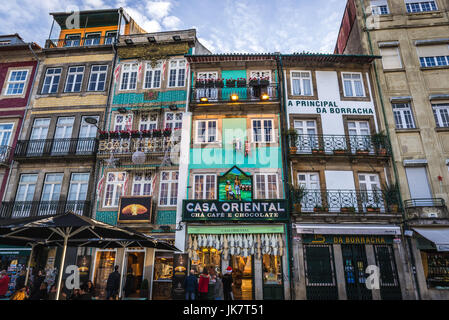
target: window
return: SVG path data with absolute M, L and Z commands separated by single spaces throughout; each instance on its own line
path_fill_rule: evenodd
M 45 78 L 42 90 L 42 94 L 48 94 L 57 93 L 60 79 L 62 70 L 62 68 L 51 68 L 47 69 Z
M 417 54 L 419 58 L 421 67 L 426 67 L 449 66 L 449 44 L 439 44 L 437 45 L 420 45 L 416 47 L 417 51 Z
M 140 131 L 149 130 L 153 130 L 157 129 L 157 114 L 142 114 L 140 118 L 139 129 Z
M 373 16 L 374 15 L 382 15 L 389 14 L 387 0 L 371 0 L 370 3 Z
M 138 63 L 133 63 L 131 64 L 123 64 L 122 73 L 121 84 L 120 89 L 123 90 L 135 90 L 137 86 Z
M 209 120 L 205 121 L 197 121 L 197 135 L 196 137 L 197 143 L 203 143 L 218 142 L 217 131 L 217 121 L 215 120 Z
M 344 96 L 347 97 L 363 97 L 365 96 L 362 79 L 362 74 L 360 73 L 342 73 L 344 89 Z
M 68 70 L 67 78 L 66 83 L 65 92 L 80 92 L 81 90 L 82 83 L 84 72 L 84 66 L 78 66 L 76 67 L 70 67 Z
M 105 44 L 110 44 L 114 43 L 117 36 L 117 32 L 115 31 L 109 31 L 111 32 L 106 32 Z
M 14 124 L 12 123 L 1 123 L 0 126 L 0 146 L 9 146 L 10 140 L 11 137 Z
M 175 112 L 166 112 L 165 115 L 165 128 L 169 128 L 173 130 L 178 129 L 182 129 L 182 125 L 183 113 L 181 112 L 173 113 Z
M 72 173 L 71 176 L 70 185 L 68 195 L 68 201 L 85 201 L 87 198 L 87 194 L 89 178 L 89 173 Z
M 449 104 L 433 104 L 432 106 L 435 119 L 438 128 L 439 127 L 448 128 L 449 126 Z
M 134 175 L 132 189 L 132 195 L 135 196 L 148 196 L 152 195 L 152 178 L 151 174 L 136 173 Z
M 37 183 L 38 175 L 36 174 L 21 174 L 17 191 L 15 199 L 16 202 L 31 201 L 33 200 L 36 184 Z
M 126 183 L 127 176 L 126 172 L 108 172 L 107 175 L 106 187 L 105 191 L 104 202 L 103 207 L 118 207 L 120 196 L 122 196 L 124 192 L 124 188 Z
M 146 63 L 145 72 L 145 76 L 144 89 L 160 88 L 161 86 L 161 81 L 162 63 L 158 62 L 156 66 L 153 68 L 150 63 Z
M 170 61 L 169 82 L 169 87 L 184 87 L 185 85 L 186 71 L 186 60 L 174 60 Z
M 435 11 L 437 10 L 436 2 L 434 1 L 411 0 L 405 0 L 406 4 L 407 12 L 410 13 L 422 12 Z
M 178 182 L 178 171 L 165 171 L 161 173 L 160 187 L 159 204 L 161 206 L 177 206 Z
M 252 120 L 252 122 L 253 142 L 267 143 L 274 142 L 273 127 L 273 120 L 269 119 L 271 120 Z
M 401 58 L 400 57 L 399 52 L 399 48 L 397 47 L 393 47 L 389 48 L 382 48 L 380 49 L 380 53 L 382 57 L 382 62 L 383 68 L 384 70 L 391 69 L 397 69 L 402 68 Z
M 59 201 L 60 194 L 63 177 L 63 173 L 54 173 L 50 174 L 46 174 L 45 176 L 45 180 L 41 198 L 41 201 Z
M 24 90 L 28 73 L 28 71 L 26 70 L 15 70 L 10 73 L 9 79 L 8 81 L 6 95 L 22 95 L 24 92 Z
M 218 72 L 198 72 L 197 76 L 197 80 L 203 80 L 214 79 L 214 80 L 218 78 Z
M 115 124 L 114 131 L 130 131 L 132 127 L 133 115 L 131 114 L 125 115 L 119 114 L 115 116 Z
M 92 34 L 87 34 L 85 37 L 84 44 L 85 46 L 94 45 L 100 45 L 101 33 L 94 33 Z
M 194 199 L 198 199 L 211 200 L 216 199 L 216 175 L 210 174 L 204 174 L 200 175 L 194 175 Z
M 89 82 L 88 91 L 103 91 L 105 90 L 105 86 L 107 73 L 108 66 L 106 65 L 95 65 L 91 67 L 91 72 Z
M 312 96 L 313 94 L 312 85 L 312 81 L 311 72 L 307 71 L 292 71 L 291 74 L 291 87 L 292 95 L 299 96 L 301 95 L 306 96 Z
M 79 46 L 80 44 L 81 39 L 81 35 L 79 34 L 73 34 L 71 35 L 66 35 L 65 42 L 64 46 L 67 47 L 72 47 Z
M 11 41 L 9 40 L 3 40 L 5 41 L 0 41 L 0 46 L 4 46 L 12 44 L 11 43 Z
M 268 78 L 270 81 L 271 83 L 271 72 L 269 71 L 251 71 L 250 76 L 250 78 L 257 78 L 259 79 L 264 78 Z
M 255 189 L 255 194 L 257 199 L 278 199 L 278 183 L 277 174 L 256 174 L 255 179 L 256 183 L 255 184 L 256 188 Z
M 321 197 L 319 173 L 311 172 L 300 172 L 297 174 L 298 182 L 298 186 L 304 187 L 306 190 L 306 192 L 302 199 L 301 203 L 303 208 L 305 212 L 313 212 L 315 206 L 322 206 L 322 201 Z
M 398 104 L 393 104 L 393 111 L 395 120 L 396 128 L 399 129 L 410 129 L 415 128 L 415 125 L 412 112 L 411 107 L 409 103 L 402 103 Z

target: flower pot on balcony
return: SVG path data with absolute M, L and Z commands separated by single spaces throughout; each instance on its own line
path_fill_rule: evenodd
M 162 131 L 160 130 L 153 130 L 152 135 L 152 136 L 156 138 L 161 137 L 162 137 Z
M 358 155 L 369 155 L 369 151 L 367 150 L 357 150 L 356 153 Z
M 297 147 L 290 147 L 290 154 L 296 154 L 298 149 Z
M 229 88 L 235 88 L 236 86 L 236 80 L 231 79 L 227 79 L 226 82 L 226 87 Z
M 328 208 L 326 207 L 315 207 L 314 210 L 315 213 L 320 212 L 328 212 Z
M 300 203 L 296 203 L 292 206 L 294 206 L 294 211 L 300 213 L 301 211 L 302 205 Z
M 343 155 L 347 153 L 347 150 L 345 149 L 337 149 L 333 151 L 335 155 Z
M 246 87 L 246 79 L 238 79 L 237 82 L 237 87 L 241 88 Z
M 380 208 L 368 207 L 366 208 L 367 212 L 371 213 L 376 212 L 380 212 Z
M 355 208 L 353 207 L 343 207 L 339 210 L 341 210 L 341 212 L 346 213 L 355 213 Z
M 312 154 L 320 155 L 324 154 L 324 150 L 322 149 L 312 149 Z
M 393 213 L 398 213 L 399 209 L 399 208 L 398 204 L 392 204 L 388 206 L 390 212 Z
M 387 154 L 387 150 L 384 148 L 382 148 L 378 150 L 378 155 L 382 156 L 386 156 Z

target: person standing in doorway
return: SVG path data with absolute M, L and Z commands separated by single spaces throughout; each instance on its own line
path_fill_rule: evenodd
M 198 280 L 196 276 L 195 277 L 195 272 L 194 270 L 190 270 L 190 275 L 185 278 L 184 285 L 186 297 L 186 300 L 195 300 L 197 292 L 198 292 Z
M 109 275 L 107 282 L 106 289 L 106 300 L 115 300 L 117 296 L 119 290 L 120 284 L 120 274 L 118 271 L 119 266 L 117 265 L 116 265 L 113 272 Z
M 202 273 L 199 278 L 199 296 L 200 300 L 207 300 L 208 294 L 208 289 L 210 278 L 210 276 L 209 276 L 206 268 L 204 268 Z
M 232 271 L 232 267 L 230 266 L 228 266 L 226 270 L 226 274 L 224 275 L 222 280 L 223 286 L 223 292 L 224 300 L 233 300 L 232 297 L 233 296 L 232 291 L 233 284 Z

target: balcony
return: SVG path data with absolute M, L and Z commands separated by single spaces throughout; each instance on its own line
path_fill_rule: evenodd
M 12 151 L 13 149 L 9 146 L 1 145 L 0 148 L 0 165 L 4 165 L 8 166 L 11 161 L 11 157 Z
M 90 216 L 91 205 L 90 201 L 34 201 L 18 202 L 12 201 L 10 202 L 2 202 L 0 209 L 0 219 L 10 219 L 31 217 L 36 216 L 57 215 L 66 213 L 70 211 L 80 215 L 86 216 Z
M 407 218 L 412 219 L 448 219 L 449 217 L 448 211 L 444 199 L 438 198 L 421 198 L 419 199 L 410 199 L 404 201 L 404 206 Z
M 279 101 L 278 84 L 256 85 L 248 85 L 246 84 L 241 86 L 237 85 L 222 85 L 215 83 L 206 85 L 198 83 L 191 88 L 190 102 L 199 106 L 202 104 L 207 105 L 214 103 L 228 103 L 251 102 L 268 102 Z
M 290 155 L 305 157 L 309 156 L 316 157 L 356 157 L 360 158 L 369 157 L 387 158 L 392 156 L 391 147 L 387 138 L 383 136 L 375 135 L 329 135 L 310 134 L 306 135 L 296 135 L 295 137 L 289 136 Z
M 104 45 L 110 45 L 115 44 L 116 40 L 115 36 L 111 37 L 101 37 L 96 37 L 79 38 L 65 39 L 47 39 L 45 44 L 45 48 L 47 49 L 60 48 L 81 47 L 97 46 Z
M 74 139 L 58 139 L 36 140 L 22 140 L 17 142 L 16 148 L 14 153 L 15 159 L 44 158 L 66 157 L 70 156 L 89 157 L 95 156 L 98 145 L 98 140 L 95 138 L 78 138 Z
M 390 193 L 388 200 L 381 190 L 376 191 L 356 190 L 307 189 L 295 189 L 292 193 L 292 197 L 296 213 L 312 213 L 347 214 L 396 214 L 399 210 L 398 201 L 399 197 L 392 197 Z

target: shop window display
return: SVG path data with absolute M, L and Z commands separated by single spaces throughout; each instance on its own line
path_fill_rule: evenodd
M 114 268 L 116 256 L 116 251 L 98 251 L 96 258 L 96 264 L 94 276 L 94 284 L 96 288 L 99 299 L 104 300 L 106 297 L 106 284 L 110 273 L 114 271 Z
M 425 278 L 426 276 L 427 283 L 430 288 L 441 289 L 449 289 L 449 254 L 440 252 L 428 252 L 422 251 L 421 254 L 423 263 Z
M 157 252 L 155 256 L 154 275 L 153 280 L 153 300 L 167 300 L 171 299 L 172 280 L 173 274 L 173 254 L 164 252 Z
M 281 257 L 277 256 L 269 255 L 264 255 L 263 258 L 263 280 L 265 285 L 282 285 L 282 276 Z

